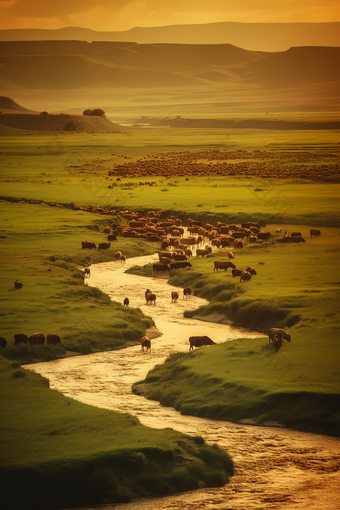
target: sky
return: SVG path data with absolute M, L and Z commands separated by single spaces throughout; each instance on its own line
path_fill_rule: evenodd
M 340 21 L 340 4 L 339 0 L 202 0 L 39 0 L 0 0 L 0 29 L 23 28 L 42 28 L 55 29 L 65 27 L 81 27 L 101 31 L 124 31 L 137 26 L 141 27 L 162 26 L 180 24 L 196 24 L 226 21 L 243 22 L 320 22 Z

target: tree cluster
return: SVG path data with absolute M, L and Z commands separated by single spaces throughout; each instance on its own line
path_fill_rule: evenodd
M 101 109 L 97 108 L 98 109 L 88 109 L 83 112 L 83 115 L 92 116 L 101 116 L 101 117 L 105 116 L 105 111 Z

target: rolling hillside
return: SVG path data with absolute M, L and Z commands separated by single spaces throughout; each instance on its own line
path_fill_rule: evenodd
M 81 87 L 124 87 L 139 88 L 208 86 L 215 83 L 235 83 L 260 84 L 264 87 L 279 87 L 294 86 L 303 83 L 325 83 L 340 82 L 340 48 L 312 47 L 292 48 L 284 52 L 270 53 L 249 51 L 230 45 L 198 45 L 115 43 L 67 41 L 52 41 L 50 42 L 0 42 L 0 65 L 2 69 L 0 84 L 0 90 L 6 88 L 47 89 L 69 89 Z

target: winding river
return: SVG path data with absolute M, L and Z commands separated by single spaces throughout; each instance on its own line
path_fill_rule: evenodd
M 50 386 L 68 396 L 91 405 L 133 414 L 145 425 L 155 428 L 171 427 L 186 434 L 201 435 L 208 443 L 216 443 L 230 453 L 235 463 L 235 474 L 223 488 L 206 489 L 160 498 L 135 500 L 127 504 L 103 505 L 95 507 L 104 510 L 172 510 L 177 509 L 204 510 L 208 509 L 225 510 L 321 510 L 340 510 L 340 440 L 325 436 L 298 432 L 282 428 L 270 423 L 263 427 L 249 425 L 246 421 L 236 424 L 181 415 L 173 409 L 161 407 L 158 403 L 132 394 L 130 385 L 144 378 L 149 370 L 156 364 L 162 363 L 171 352 L 188 351 L 188 337 L 194 335 L 208 335 L 216 342 L 225 342 L 241 337 L 260 337 L 258 333 L 213 322 L 183 318 L 184 309 L 195 309 L 206 301 L 194 296 L 184 301 L 182 290 L 170 287 L 162 277 L 148 278 L 125 274 L 127 267 L 146 264 L 157 260 L 157 255 L 127 259 L 126 263 L 114 262 L 98 264 L 91 267 L 91 277 L 84 283 L 100 288 L 114 300 L 122 303 L 125 297 L 129 297 L 131 307 L 138 307 L 154 319 L 157 328 L 149 331 L 152 341 L 152 352 L 141 352 L 140 346 L 133 346 L 125 349 L 72 357 L 45 363 L 37 363 L 26 367 L 50 379 Z M 144 292 L 148 288 L 157 295 L 157 305 L 145 305 Z M 180 297 L 177 303 L 171 303 L 171 290 L 178 290 Z

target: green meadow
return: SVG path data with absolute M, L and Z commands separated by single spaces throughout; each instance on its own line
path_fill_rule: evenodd
M 219 318 L 264 333 L 263 339 L 239 340 L 171 357 L 163 367 L 157 367 L 133 390 L 190 414 L 257 423 L 275 422 L 295 428 L 339 436 L 339 343 L 338 339 L 339 295 L 339 183 L 302 180 L 230 178 L 206 176 L 178 177 L 146 176 L 142 179 L 155 181 L 153 186 L 139 186 L 140 178 L 108 179 L 108 170 L 116 164 L 166 152 L 203 149 L 248 150 L 307 150 L 325 154 L 338 152 L 338 132 L 268 132 L 253 129 L 236 133 L 226 130 L 127 129 L 121 133 L 27 133 L 1 128 L 0 177 L 1 334 L 9 343 L 1 352 L 1 448 L 3 452 L 0 468 L 7 490 L 20 505 L 29 501 L 45 509 L 52 490 L 56 497 L 56 506 L 126 500 L 132 497 L 191 489 L 200 485 L 213 486 L 225 483 L 233 468 L 229 457 L 217 448 L 205 446 L 200 438 L 189 438 L 171 431 L 155 431 L 141 426 L 134 417 L 85 406 L 50 390 L 45 380 L 21 367 L 21 363 L 64 356 L 69 351 L 82 353 L 121 348 L 138 341 L 153 321 L 138 309 L 126 309 L 95 288 L 84 285 L 82 267 L 113 259 L 117 249 L 128 257 L 157 252 L 161 244 L 119 237 L 109 251 L 81 250 L 81 240 L 88 239 L 97 243 L 104 240 L 103 227 L 119 219 L 73 210 L 73 206 L 91 205 L 121 209 L 165 210 L 181 216 L 184 222 L 190 216 L 206 222 L 225 221 L 229 223 L 265 219 L 273 235 L 268 242 L 248 246 L 234 254 L 237 267 L 253 266 L 258 273 L 247 283 L 241 283 L 228 272 L 213 273 L 213 261 L 227 256 L 225 250 L 192 262 L 192 269 L 171 273 L 169 284 L 193 286 L 195 294 L 206 298 L 210 305 L 194 313 L 205 315 L 215 312 Z M 61 347 L 14 346 L 14 334 L 39 332 L 60 334 L 62 341 Z M 291 343 L 285 343 L 277 354 L 264 335 L 270 326 L 285 327 L 293 337 Z M 282 244 L 274 233 L 276 227 L 301 232 L 307 242 L 296 245 Z M 62 203 L 65 207 L 11 202 L 11 197 Z M 318 239 L 309 237 L 310 227 L 320 228 L 322 235 Z M 151 276 L 150 266 L 132 271 Z M 16 278 L 24 282 L 22 290 L 13 289 Z M 15 489 L 18 475 L 22 484 L 21 494 Z

